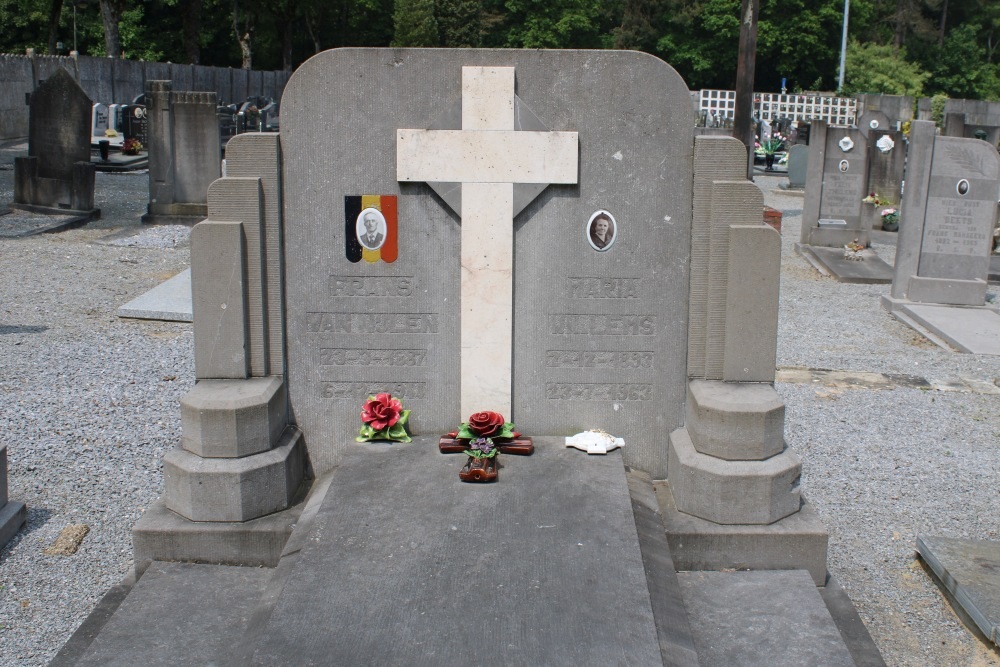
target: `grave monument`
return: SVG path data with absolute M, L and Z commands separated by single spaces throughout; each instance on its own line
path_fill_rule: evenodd
M 2 549 L 26 522 L 26 505 L 22 502 L 9 500 L 8 493 L 8 479 L 7 444 L 0 446 L 0 549 Z
M 967 352 L 1000 354 L 1000 317 L 994 307 L 986 305 L 986 290 L 1000 187 L 1000 157 L 995 149 L 981 140 L 955 137 L 935 136 L 934 124 L 929 121 L 914 121 L 911 127 L 909 164 L 891 293 L 882 297 L 882 306 L 896 317 L 939 343 Z
M 526 664 L 629 661 L 638 664 L 694 664 L 686 614 L 664 621 L 667 588 L 679 595 L 657 502 L 689 568 L 807 569 L 814 585 L 825 583 L 826 533 L 799 494 L 800 461 L 783 442 L 784 405 L 774 389 L 780 238 L 762 219 L 762 193 L 746 179 L 746 152 L 735 138 L 691 136 L 688 88 L 672 68 L 652 56 L 628 52 L 342 49 L 317 55 L 298 69 L 284 91 L 282 134 L 238 134 L 227 148 L 227 173 L 208 190 L 208 219 L 194 227 L 192 243 L 196 386 L 183 400 L 181 446 L 165 456 L 165 494 L 134 527 L 134 548 L 139 587 L 183 575 L 158 560 L 275 567 L 257 611 L 224 639 L 238 664 L 276 664 L 292 653 L 302 662 L 405 662 L 415 636 L 434 649 L 437 664 L 490 663 L 507 652 Z M 438 452 L 438 438 L 479 410 L 499 411 L 536 440 L 533 456 L 505 458 L 502 479 L 486 487 L 459 482 L 455 460 Z M 408 408 L 412 443 L 355 443 L 367 396 L 388 391 Z M 564 437 L 595 428 L 624 438 L 625 446 L 595 458 L 565 446 Z M 497 618 L 517 633 L 466 631 L 469 617 Z M 323 108 L 328 130 L 317 132 L 315 110 Z M 112 653 L 116 634 L 91 650 Z
M 862 200 L 867 196 L 868 156 L 868 134 L 856 128 L 831 127 L 821 120 L 812 123 L 809 147 L 809 155 L 800 242 L 795 250 L 822 273 L 843 282 L 878 283 L 891 281 L 891 268 L 869 249 L 871 224 L 862 214 Z M 859 252 L 849 251 L 848 246 L 865 248 Z
M 207 216 L 207 194 L 209 185 L 221 176 L 221 148 L 217 115 L 217 95 L 213 92 L 172 91 L 171 81 L 146 81 L 146 107 L 142 113 L 148 125 L 146 129 L 148 142 L 143 142 L 148 153 L 149 167 L 149 203 L 142 221 L 148 224 L 195 224 Z
M 13 208 L 54 215 L 72 215 L 75 223 L 80 224 L 99 216 L 100 211 L 94 207 L 94 188 L 95 170 L 90 161 L 91 130 L 90 126 L 92 103 L 80 86 L 66 70 L 59 68 L 30 95 L 28 157 L 15 158 L 15 179 Z

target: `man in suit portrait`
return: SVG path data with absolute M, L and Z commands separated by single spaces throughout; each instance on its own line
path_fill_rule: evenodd
M 375 250 L 381 247 L 384 241 L 384 233 L 379 231 L 380 223 L 380 218 L 377 212 L 373 210 L 368 210 L 363 213 L 362 218 L 364 226 L 364 232 L 359 234 L 359 242 L 366 248 L 370 250 Z

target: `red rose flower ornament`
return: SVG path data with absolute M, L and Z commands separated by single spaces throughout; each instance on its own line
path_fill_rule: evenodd
M 410 411 L 404 410 L 401 401 L 388 393 L 380 393 L 369 397 L 362 407 L 361 418 L 363 424 L 359 437 L 355 439 L 360 442 L 374 440 L 390 440 L 408 442 L 412 439 L 406 433 L 405 427 Z
M 503 431 L 505 420 L 501 414 L 493 411 L 483 411 L 472 414 L 469 419 L 468 427 L 475 435 L 485 438 L 497 436 Z

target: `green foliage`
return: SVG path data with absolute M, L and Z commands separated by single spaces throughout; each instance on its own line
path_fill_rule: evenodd
M 434 13 L 434 0 L 396 0 L 394 16 L 395 33 L 392 43 L 393 47 L 433 47 L 440 45 L 438 26 Z
M 922 94 L 924 83 L 930 76 L 916 65 L 905 60 L 891 45 L 861 44 L 853 40 L 849 45 L 847 53 L 845 79 L 843 94 L 851 95 L 859 93 L 879 93 L 891 95 L 907 95 L 918 97 Z
M 613 26 L 601 24 L 606 15 L 602 10 L 600 0 L 506 0 L 500 10 L 504 18 L 499 27 L 501 31 L 499 46 L 513 48 L 601 48 L 606 46 L 601 33 L 609 34 Z
M 954 98 L 983 99 L 991 99 L 1000 100 L 1000 77 L 997 64 L 989 62 L 986 47 L 979 45 L 978 36 L 983 30 L 978 23 L 967 23 L 951 31 L 938 51 L 931 69 L 932 77 L 931 87 Z
M 440 45 L 444 47 L 459 48 L 477 47 L 481 44 L 482 20 L 481 22 L 482 3 L 477 0 L 437 0 L 435 10 L 440 36 Z
M 947 94 L 939 93 L 932 96 L 931 103 L 932 119 L 938 127 L 943 127 L 945 110 L 946 105 L 949 98 Z

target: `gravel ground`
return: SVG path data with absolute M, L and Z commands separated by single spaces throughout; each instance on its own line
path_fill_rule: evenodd
M 78 230 L 23 239 L 0 239 L 0 417 L 9 455 L 10 496 L 29 505 L 29 523 L 0 554 L 0 665 L 43 665 L 54 655 L 106 591 L 126 575 L 131 561 L 130 528 L 162 490 L 161 455 L 179 441 L 179 398 L 194 384 L 191 325 L 118 319 L 114 309 L 188 266 L 187 229 L 140 229 L 137 223 L 147 201 L 146 173 L 97 175 L 97 199 L 104 216 Z M 1000 396 L 986 392 L 857 385 L 827 381 L 776 385 L 787 404 L 786 440 L 804 459 L 802 487 L 830 531 L 829 568 L 849 594 L 890 666 L 1000 665 L 1000 657 L 963 627 L 914 554 L 917 533 L 1000 540 L 997 514 L 1000 473 Z M 990 388 L 1000 376 L 1000 357 L 963 355 L 941 350 L 882 312 L 878 300 L 889 286 L 841 285 L 816 273 L 795 252 L 803 199 L 775 189 L 781 177 L 761 176 L 766 203 L 785 212 L 778 352 L 779 366 L 915 375 L 939 384 L 975 380 Z M 69 524 L 87 524 L 91 530 L 74 556 L 50 556 L 42 553 Z M 12 150 L 0 148 L 0 203 L 12 199 Z M 892 246 L 875 246 L 881 256 L 891 262 Z

